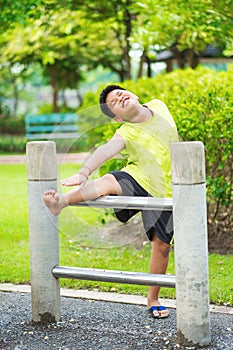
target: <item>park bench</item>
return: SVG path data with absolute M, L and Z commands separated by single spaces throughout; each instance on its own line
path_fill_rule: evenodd
M 79 137 L 77 124 L 78 116 L 73 113 L 54 113 L 50 114 L 43 114 L 39 115 L 27 114 L 25 118 L 26 134 L 26 139 L 56 139 L 71 138 L 75 138 Z

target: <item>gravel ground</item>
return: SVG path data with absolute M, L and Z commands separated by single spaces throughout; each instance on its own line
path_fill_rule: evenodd
M 65 350 L 127 350 L 158 349 L 156 350 L 199 349 L 201 347 L 191 346 L 185 347 L 180 344 L 176 337 L 176 315 L 174 309 L 170 309 L 170 318 L 162 320 L 155 320 L 149 315 L 145 306 L 132 305 L 98 301 L 67 298 L 61 298 L 62 310 L 62 321 L 56 324 L 44 325 L 36 325 L 31 322 L 31 307 L 30 294 L 0 292 L 0 311 L 1 315 L 0 326 L 0 350 L 44 350 L 48 349 Z M 233 319 L 232 315 L 211 313 L 212 344 L 204 349 L 208 350 L 233 350 Z

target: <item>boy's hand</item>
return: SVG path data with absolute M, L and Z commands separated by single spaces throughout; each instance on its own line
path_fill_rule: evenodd
M 76 174 L 66 179 L 62 180 L 61 179 L 61 184 L 64 186 L 74 186 L 78 185 L 80 186 L 84 186 L 87 181 L 87 177 L 83 174 Z

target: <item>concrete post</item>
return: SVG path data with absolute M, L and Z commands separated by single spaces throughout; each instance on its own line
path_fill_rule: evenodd
M 28 191 L 29 230 L 30 237 L 31 279 L 32 315 L 32 321 L 40 323 L 46 323 L 55 322 L 60 320 L 60 289 L 59 280 L 53 277 L 51 271 L 53 267 L 59 263 L 58 223 L 57 217 L 53 216 L 47 209 L 43 201 L 43 195 L 46 190 L 51 189 L 57 189 L 57 174 L 56 147 L 54 142 L 47 141 L 29 142 L 26 149 L 27 157 Z
M 175 143 L 171 145 L 172 161 L 173 208 L 174 228 L 174 239 L 176 282 L 177 322 L 178 340 L 187 345 L 197 345 L 204 346 L 209 344 L 211 340 L 210 327 L 209 294 L 208 269 L 207 221 L 206 206 L 205 171 L 205 164 L 204 147 L 201 142 L 185 142 L 181 143 Z

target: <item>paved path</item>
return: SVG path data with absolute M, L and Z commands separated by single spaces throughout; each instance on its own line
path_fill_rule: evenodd
M 87 290 L 77 289 L 73 289 L 61 288 L 60 292 L 61 296 L 71 298 L 76 298 L 100 301 L 128 304 L 140 305 L 147 306 L 147 298 L 139 295 L 132 295 L 109 292 L 103 292 Z M 13 292 L 24 293 L 26 294 L 31 293 L 31 285 L 17 285 L 10 283 L 0 283 L 0 292 Z M 210 304 L 210 312 L 216 313 L 232 315 L 233 319 L 233 307 L 218 305 Z M 176 300 L 167 298 L 165 299 L 160 299 L 161 303 L 167 308 L 176 309 Z
M 88 299 L 68 297 L 61 297 L 62 322 L 46 325 L 39 325 L 31 323 L 31 303 L 30 292 L 24 292 L 18 285 L 18 292 L 0 292 L 0 350 L 118 350 L 201 350 L 199 346 L 192 345 L 186 346 L 182 345 L 177 337 L 176 313 L 174 308 L 170 308 L 170 317 L 163 320 L 155 320 L 148 314 L 146 305 L 99 300 L 93 300 L 90 294 L 86 291 Z M 232 350 L 233 339 L 232 314 L 211 312 L 211 330 L 212 342 L 204 350 Z M 133 301 L 135 296 L 127 296 L 131 297 Z
M 64 153 L 57 154 L 57 161 L 60 163 L 81 163 L 87 158 L 89 154 L 84 152 L 82 153 L 72 153 L 62 154 Z M 0 164 L 21 164 L 26 163 L 26 155 L 2 155 L 4 156 L 0 156 Z

